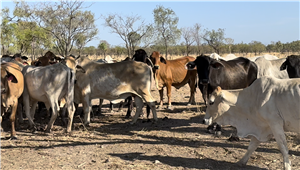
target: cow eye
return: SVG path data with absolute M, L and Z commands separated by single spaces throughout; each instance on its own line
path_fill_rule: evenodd
M 209 105 L 213 105 L 215 103 L 211 101 L 210 100 Z

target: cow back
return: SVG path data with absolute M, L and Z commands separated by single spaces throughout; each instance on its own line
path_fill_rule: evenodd
M 248 87 L 257 77 L 257 67 L 255 63 L 246 58 L 242 57 L 235 58 L 237 59 L 226 61 L 222 60 L 218 61 L 211 61 L 210 65 L 209 76 L 209 80 L 210 84 L 214 90 L 217 86 L 219 86 L 223 89 L 236 89 Z M 214 65 L 217 63 L 221 63 L 223 66 L 215 68 L 214 69 Z

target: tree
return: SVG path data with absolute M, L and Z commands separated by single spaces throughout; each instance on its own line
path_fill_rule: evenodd
M 152 25 L 150 24 L 146 24 L 144 20 L 142 20 L 140 16 L 136 15 L 129 16 L 125 16 L 117 14 L 110 14 L 106 17 L 104 17 L 105 21 L 104 26 L 111 28 L 111 33 L 115 33 L 119 35 L 119 36 L 125 43 L 125 48 L 126 46 L 128 56 L 132 56 L 134 53 L 136 45 L 137 47 L 141 42 L 145 42 L 144 46 L 147 47 L 149 42 L 143 41 L 150 38 L 153 36 L 152 30 L 153 31 Z
M 229 53 L 231 53 L 231 48 L 234 42 L 235 41 L 231 38 L 225 38 L 225 41 L 228 46 L 229 50 Z
M 282 52 L 283 46 L 283 44 L 279 41 L 275 43 L 275 46 L 276 52 Z
M 103 40 L 101 40 L 99 46 L 98 44 L 98 49 L 103 52 L 105 58 L 106 54 L 107 50 L 108 50 L 110 45 L 109 44 L 107 41 Z
M 194 25 L 194 30 L 193 34 L 195 42 L 196 42 L 197 50 L 197 55 L 200 55 L 201 53 L 201 42 L 203 35 L 201 35 L 201 25 L 197 23 Z
M 85 44 L 93 39 L 96 35 L 98 31 L 94 23 L 95 21 L 94 14 L 89 11 L 82 11 L 88 7 L 83 7 L 83 1 L 75 0 L 60 0 L 58 3 L 57 1 L 51 2 L 45 2 L 47 1 L 37 3 L 35 6 L 30 6 L 23 2 L 18 4 L 16 10 L 25 17 L 25 16 L 32 21 L 37 22 L 39 26 L 49 33 L 53 38 L 55 43 L 55 47 L 59 54 L 63 56 L 67 56 L 72 49 L 79 37 L 80 37 L 81 44 Z
M 162 6 L 156 6 L 158 7 L 153 10 L 154 15 L 155 27 L 158 32 L 158 36 L 156 37 L 161 37 L 158 41 L 157 43 L 160 44 L 160 43 L 164 45 L 165 49 L 165 56 L 167 60 L 168 58 L 167 59 L 168 52 L 168 47 L 171 45 L 175 45 L 176 43 L 180 38 L 181 32 L 177 27 L 177 26 L 179 19 L 173 10 L 169 8 L 165 8 Z
M 219 28 L 216 32 L 214 29 L 211 31 L 206 30 L 205 34 L 204 34 L 203 38 L 208 44 L 209 45 L 214 49 L 217 54 L 221 53 L 220 52 L 220 47 L 225 43 L 223 42 L 225 38 L 224 39 L 225 32 L 224 34 L 224 29 Z
M 2 55 L 4 54 L 8 54 L 10 45 L 14 43 L 15 41 L 14 33 L 16 29 L 17 25 L 15 23 L 11 22 L 12 20 L 13 19 L 9 17 L 9 10 L 8 8 L 4 8 L 3 10 L 2 8 L 1 15 L 2 20 L 1 23 L 1 43 Z
M 256 56 L 258 52 L 258 54 L 259 54 L 267 49 L 265 47 L 261 42 L 257 41 L 253 41 L 249 44 L 252 51 L 253 52 L 254 52 Z
M 195 32 L 194 28 L 190 27 L 184 27 L 186 28 L 181 28 L 181 32 L 184 40 L 185 41 L 184 45 L 186 46 L 186 55 L 188 56 L 191 51 L 191 49 L 190 49 L 192 44 L 195 42 L 194 33 Z

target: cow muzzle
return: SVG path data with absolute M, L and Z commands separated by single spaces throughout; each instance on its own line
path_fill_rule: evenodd
M 209 80 L 207 79 L 202 79 L 200 82 L 200 84 L 207 85 L 209 82 Z
M 212 123 L 212 118 L 211 117 L 209 118 L 204 118 L 203 123 L 203 124 L 207 125 L 211 125 Z
M 1 94 L 5 94 L 6 93 L 6 89 L 5 88 L 1 88 Z

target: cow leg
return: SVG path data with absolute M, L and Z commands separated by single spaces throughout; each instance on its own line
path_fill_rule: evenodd
M 189 104 L 187 105 L 196 104 L 195 100 L 195 96 L 196 86 L 195 87 L 196 80 L 197 79 L 193 78 L 192 79 L 191 78 L 189 82 L 190 92 L 190 98 L 188 103 Z
M 35 128 L 33 129 L 35 132 L 36 128 L 35 125 L 33 121 L 33 117 L 31 116 L 30 109 L 29 95 L 27 91 L 27 90 L 24 89 L 23 96 L 23 102 L 24 104 L 26 117 L 28 118 L 29 126 L 30 130 L 31 128 Z
M 122 100 L 119 104 L 118 111 L 117 112 L 123 111 L 122 110 L 122 109 L 124 106 L 125 102 L 123 101 Z M 131 97 L 130 96 L 130 98 L 131 98 Z
M 128 100 L 128 107 L 127 112 L 125 118 L 130 118 L 133 107 L 133 101 L 131 96 L 127 98 Z
M 91 101 L 87 95 L 86 95 L 83 100 L 82 106 L 83 104 L 84 119 L 84 125 L 88 125 L 87 126 L 90 124 L 90 119 L 91 105 Z
M 104 99 L 99 98 L 99 104 L 97 112 L 100 116 L 102 113 L 102 109 L 101 111 Z
M 110 111 L 108 112 L 112 113 L 113 111 L 113 104 L 114 103 L 110 102 L 110 106 L 109 107 Z
M 66 116 L 66 111 L 67 107 L 66 109 L 67 105 L 66 103 L 62 108 L 61 106 L 59 111 L 62 123 L 64 126 L 67 125 L 66 118 L 65 120 Z M 69 114 L 68 115 L 69 117 Z
M 173 110 L 173 108 L 171 104 L 171 84 L 167 84 L 167 90 L 168 104 L 167 108 L 171 110 Z
M 22 99 L 21 101 L 19 97 L 18 102 L 18 106 L 17 111 L 18 121 L 16 122 L 20 123 L 24 123 L 23 116 L 23 112 Z
M 160 98 L 160 102 L 159 105 L 157 109 L 162 109 L 163 105 L 163 87 L 160 91 L 159 89 Z
M 147 119 L 149 119 L 149 117 L 151 108 L 147 103 L 146 111 L 147 115 Z
M 289 160 L 288 149 L 287 145 L 286 138 L 283 128 L 283 124 L 271 124 L 276 127 L 272 127 L 271 125 L 271 129 L 273 133 L 274 137 L 281 152 L 283 156 L 284 168 L 286 170 L 291 170 L 291 161 Z
M 142 112 L 142 109 L 144 105 L 143 101 L 140 97 L 136 96 L 135 97 L 136 111 L 136 112 L 131 123 L 132 124 L 136 123 L 137 120 L 139 116 Z
M 12 106 L 11 115 L 10 114 L 11 129 L 11 137 L 9 138 L 13 139 L 17 139 L 16 135 L 15 126 L 15 121 L 18 105 L 18 101 L 17 98 Z
M 4 107 L 1 103 L 1 111 L 0 120 L 1 132 L 3 132 L 2 123 L 2 117 L 4 114 Z
M 152 96 L 151 95 L 151 94 L 146 92 L 146 94 L 145 92 L 142 96 L 145 101 L 146 101 L 147 105 L 147 119 L 150 113 L 150 109 L 151 109 L 153 116 L 154 121 L 157 122 L 157 114 L 156 109 L 155 105 L 156 107 L 156 102 Z
M 38 103 L 39 102 L 36 101 L 32 102 L 32 105 L 30 109 L 30 114 L 33 119 L 34 117 L 36 112 L 36 108 L 38 104 Z M 41 112 L 37 113 L 40 114 L 40 113 Z
M 252 136 L 251 135 L 251 140 L 249 144 L 248 149 L 246 153 L 241 160 L 238 161 L 237 164 L 242 165 L 246 165 L 246 164 L 248 161 L 252 153 L 256 150 L 260 143 L 260 142 L 256 137 Z
M 49 122 L 45 131 L 46 133 L 50 133 L 53 125 L 58 115 L 58 110 L 59 106 L 58 105 L 58 101 L 51 101 L 50 99 L 50 103 L 52 110 L 52 114 Z M 49 110 L 48 108 L 47 106 L 47 110 Z
M 69 112 L 68 117 L 68 122 L 67 129 L 67 133 L 71 132 L 72 128 L 73 119 L 75 110 L 75 107 L 73 103 L 72 104 L 71 106 L 68 106 L 68 114 Z

